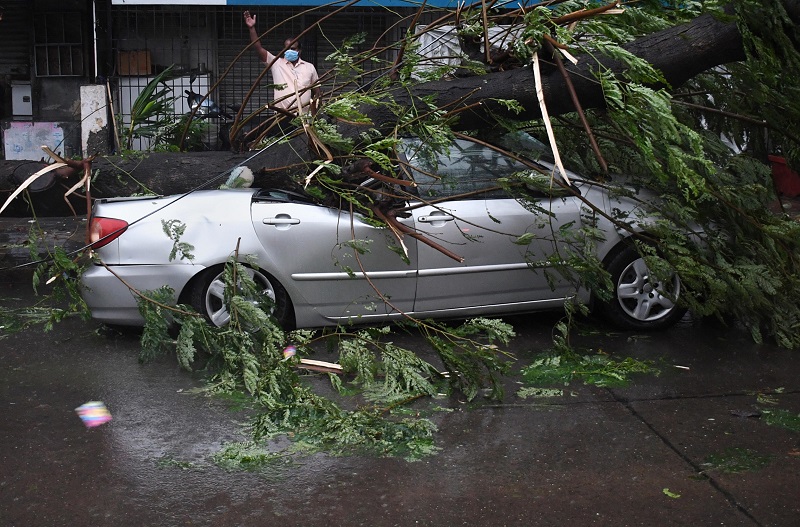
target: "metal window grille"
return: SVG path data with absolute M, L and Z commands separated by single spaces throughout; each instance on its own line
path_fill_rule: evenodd
M 42 77 L 67 76 L 81 76 L 85 74 L 84 51 L 84 22 L 79 12 L 66 12 L 64 13 L 45 13 L 37 19 L 35 27 L 35 71 L 37 76 Z
M 285 6 L 169 6 L 117 5 L 111 7 L 112 33 L 112 46 L 116 61 L 111 77 L 118 89 L 118 108 L 123 124 L 130 123 L 130 105 L 153 76 L 171 65 L 177 77 L 171 83 L 175 100 L 174 109 L 176 116 L 187 113 L 189 109 L 185 99 L 186 89 L 210 97 L 219 107 L 233 115 L 241 107 L 244 117 L 263 108 L 272 100 L 271 77 L 268 73 L 254 86 L 264 69 L 254 51 L 245 49 L 249 43 L 249 35 L 243 21 L 243 11 L 248 8 L 257 18 L 257 28 L 265 48 L 275 53 L 281 50 L 285 39 L 299 35 L 308 28 L 313 28 L 301 38 L 303 59 L 314 64 L 323 80 L 323 93 L 344 89 L 356 90 L 383 71 L 376 64 L 392 63 L 392 52 L 385 53 L 376 61 L 369 61 L 361 66 L 367 71 L 357 83 L 343 81 L 330 57 L 346 40 L 358 33 L 365 34 L 362 49 L 371 49 L 375 41 L 394 42 L 400 35 L 397 11 L 390 13 L 380 8 L 354 8 L 324 20 L 318 28 L 313 25 L 331 11 L 324 8 L 298 16 L 308 8 Z M 137 60 L 135 69 L 120 70 L 120 54 L 144 52 L 144 60 Z M 219 146 L 219 120 L 209 120 L 207 143 L 211 149 Z

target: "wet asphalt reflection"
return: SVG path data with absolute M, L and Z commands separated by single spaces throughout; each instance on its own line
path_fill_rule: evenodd
M 579 337 L 579 344 L 593 350 L 657 362 L 662 374 L 637 378 L 630 387 L 611 389 L 571 384 L 561 396 L 522 400 L 514 394 L 521 385 L 518 373 L 507 378 L 505 400 L 499 403 L 480 398 L 471 404 L 457 398 L 439 402 L 453 411 L 436 413 L 438 454 L 420 461 L 317 455 L 295 458 L 264 473 L 225 471 L 209 459 L 224 443 L 246 439 L 246 413 L 221 400 L 196 395 L 203 377 L 183 371 L 170 356 L 141 365 L 137 335 L 103 335 L 94 323 L 68 319 L 48 334 L 32 329 L 0 339 L 0 429 L 0 526 L 104 525 L 113 526 L 246 526 L 655 525 L 796 525 L 800 514 L 800 433 L 769 425 L 757 413 L 766 404 L 800 414 L 800 379 L 797 353 L 752 343 L 744 332 L 690 319 L 661 334 L 623 334 L 600 331 Z M 546 314 L 510 318 L 518 334 L 511 347 L 521 366 L 549 346 L 555 315 Z M 757 453 L 770 461 L 756 470 L 729 474 L 704 464 L 708 456 L 734 449 Z M 0 277 L 2 307 L 33 301 L 24 272 Z M 114 420 L 90 430 L 84 427 L 74 408 L 92 399 L 106 402 Z M 419 347 L 410 336 L 398 336 L 398 344 Z

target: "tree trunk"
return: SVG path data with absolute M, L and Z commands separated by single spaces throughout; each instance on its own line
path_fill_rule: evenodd
M 150 153 L 139 155 L 97 157 L 92 163 L 93 178 L 90 189 L 92 198 L 124 196 L 135 194 L 154 194 L 167 195 L 202 188 L 217 188 L 226 182 L 233 168 L 241 165 L 249 168 L 255 173 L 254 186 L 265 187 L 296 188 L 292 174 L 307 174 L 306 169 L 302 159 L 295 153 L 306 144 L 301 140 L 294 150 L 281 145 L 282 153 L 279 157 L 272 154 L 270 149 L 261 154 L 254 152 L 240 154 L 228 152 L 164 153 Z M 86 210 L 86 201 L 82 188 L 65 198 L 66 192 L 79 181 L 82 174 L 72 174 L 67 177 L 51 174 L 42 178 L 51 180 L 35 188 L 31 188 L 30 198 L 34 203 L 37 214 L 45 216 L 65 216 L 73 213 L 84 214 Z M 5 202 L 8 196 L 30 176 L 48 164 L 30 161 L 0 161 L 0 206 Z M 1 215 L 11 217 L 32 215 L 28 201 L 23 194 L 14 199 Z
M 448 109 L 458 114 L 459 119 L 454 128 L 462 130 L 476 130 L 494 126 L 498 118 L 514 120 L 528 120 L 542 117 L 536 96 L 533 71 L 529 67 L 479 76 L 425 83 L 416 86 L 410 93 L 400 88 L 392 93 L 398 106 L 409 106 L 424 97 L 434 97 L 439 108 Z M 673 27 L 636 40 L 625 47 L 631 53 L 649 62 L 662 73 L 671 87 L 677 87 L 696 75 L 716 66 L 745 58 L 740 32 L 734 22 L 722 22 L 710 15 L 704 15 L 687 24 Z M 619 74 L 625 70 L 625 65 L 606 59 L 600 66 L 594 58 L 581 56 L 577 65 L 567 63 L 573 85 L 584 108 L 604 108 L 603 94 L 595 73 L 603 67 Z M 551 67 L 542 73 L 543 90 L 548 113 L 552 116 L 576 111 L 566 84 L 560 72 Z M 363 109 L 380 129 L 393 126 L 395 118 L 385 107 Z M 520 114 L 513 113 L 495 100 L 511 99 L 520 103 L 526 110 Z M 457 110 L 470 107 L 464 111 Z
M 92 186 L 92 197 L 122 196 L 144 191 L 143 186 L 157 194 L 179 193 L 205 186 L 215 187 L 225 182 L 231 169 L 244 161 L 256 175 L 254 186 L 286 186 L 292 175 L 301 180 L 313 167 L 308 149 L 301 137 L 288 144 L 276 145 L 250 160 L 248 155 L 217 152 L 179 154 L 173 153 L 153 153 L 138 157 L 112 157 L 95 159 L 92 167 L 99 174 Z M 528 67 L 480 76 L 419 84 L 409 92 L 401 87 L 391 93 L 398 105 L 419 104 L 419 98 L 433 96 L 438 107 L 459 115 L 454 127 L 463 130 L 483 129 L 493 126 L 498 118 L 527 120 L 542 117 L 535 93 L 533 71 Z M 670 87 L 677 87 L 694 76 L 715 66 L 745 58 L 741 36 L 735 22 L 720 21 L 710 15 L 703 15 L 690 23 L 673 27 L 637 40 L 625 47 L 628 51 L 646 60 L 663 73 Z M 568 65 L 572 81 L 583 108 L 603 108 L 605 99 L 594 74 L 603 66 L 617 73 L 624 71 L 624 65 L 608 60 L 600 67 L 592 58 L 579 57 L 578 65 Z M 558 71 L 552 68 L 543 72 L 543 86 L 547 108 L 550 116 L 571 112 L 575 109 L 564 80 Z M 369 127 L 337 123 L 344 136 L 355 137 L 367 127 L 390 132 L 397 118 L 384 106 L 362 108 L 373 121 Z M 6 196 L 19 185 L 19 173 L 14 180 L 10 177 L 24 162 L 2 161 L 0 165 L 0 196 Z M 525 109 L 522 114 L 513 114 L 494 99 L 517 100 Z M 57 197 L 49 196 L 49 200 L 62 200 L 63 193 Z M 67 182 L 72 185 L 76 179 L 72 178 Z M 14 210 L 27 210 L 17 206 Z

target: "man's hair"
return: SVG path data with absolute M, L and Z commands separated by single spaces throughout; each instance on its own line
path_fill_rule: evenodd
M 293 42 L 294 38 L 286 38 L 283 43 L 287 42 L 291 42 L 290 46 L 296 46 L 297 50 L 301 50 L 302 48 L 302 44 L 300 40 L 297 40 Z

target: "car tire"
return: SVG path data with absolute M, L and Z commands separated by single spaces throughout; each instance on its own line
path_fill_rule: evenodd
M 230 315 L 224 301 L 224 266 L 217 266 L 205 270 L 197 276 L 190 287 L 188 299 L 191 306 L 204 316 L 212 325 L 220 327 L 229 323 Z M 262 293 L 273 302 L 271 314 L 284 329 L 292 329 L 294 325 L 293 311 L 289 297 L 284 288 L 274 279 L 257 269 L 247 267 L 248 272 L 256 284 L 262 289 Z
M 687 310 L 673 302 L 671 298 L 678 300 L 681 293 L 682 284 L 676 273 L 665 282 L 655 279 L 643 259 L 632 245 L 628 244 L 610 258 L 606 265 L 613 284 L 612 298 L 607 302 L 600 302 L 601 313 L 613 324 L 623 329 L 640 330 L 661 330 L 673 325 L 684 316 Z M 665 295 L 665 290 L 670 295 Z

